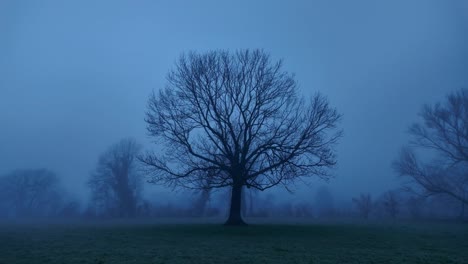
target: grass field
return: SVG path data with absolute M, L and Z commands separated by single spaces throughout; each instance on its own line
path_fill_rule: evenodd
M 304 225 L 253 225 L 245 227 L 227 227 L 211 224 L 133 224 L 115 223 L 110 225 L 98 224 L 80 224 L 31 225 L 14 225 L 2 224 L 0 228 L 0 263 L 182 263 L 368 263 L 468 263 L 468 225 L 440 223 L 436 224 L 329 224 L 319 223 Z

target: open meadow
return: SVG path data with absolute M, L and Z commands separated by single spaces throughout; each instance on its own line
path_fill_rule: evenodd
M 146 223 L 66 223 L 48 225 L 2 224 L 0 230 L 0 264 L 21 263 L 192 263 L 379 263 L 468 263 L 468 225 L 452 223 L 426 223 L 422 224 L 410 223 L 385 224 L 341 223 L 260 224 L 243 227 L 226 227 L 218 224 Z

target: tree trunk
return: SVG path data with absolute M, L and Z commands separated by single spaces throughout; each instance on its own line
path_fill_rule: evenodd
M 225 225 L 234 226 L 238 226 L 247 225 L 243 220 L 241 215 L 241 211 L 242 189 L 242 185 L 236 184 L 235 183 L 232 187 L 231 200 L 229 216 L 228 220 L 225 223 Z

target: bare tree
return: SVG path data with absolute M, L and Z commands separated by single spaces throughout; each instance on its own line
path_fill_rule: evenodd
M 373 208 L 372 199 L 370 194 L 361 194 L 358 198 L 354 198 L 351 200 L 355 203 L 361 217 L 368 219 L 369 216 Z
M 135 216 L 138 203 L 140 199 L 141 183 L 141 178 L 138 171 L 136 158 L 140 151 L 140 147 L 135 140 L 127 138 L 122 140 L 116 144 L 111 146 L 107 151 L 100 156 L 96 169 L 91 175 L 87 185 L 91 188 L 92 201 L 96 210 L 100 213 L 122 217 L 131 217 Z
M 398 173 L 410 180 L 406 187 L 409 190 L 426 196 L 438 194 L 446 194 L 456 199 L 463 204 L 468 204 L 468 91 L 463 89 L 448 95 L 445 102 L 432 105 L 425 105 L 420 115 L 423 122 L 414 124 L 410 127 L 409 132 L 413 139 L 410 144 L 401 151 L 399 159 L 393 164 Z M 434 157 L 428 161 L 418 158 L 416 154 L 416 150 L 429 150 Z
M 400 205 L 398 199 L 398 195 L 396 191 L 388 191 L 383 194 L 382 198 L 382 202 L 383 208 L 388 215 L 394 220 L 399 212 L 399 207 Z
M 60 186 L 58 178 L 54 172 L 44 169 L 36 169 L 34 170 L 16 170 L 4 176 L 0 177 L 0 196 L 2 205 L 8 212 L 10 216 L 17 217 L 36 217 L 51 216 L 55 214 L 60 208 L 62 200 L 63 191 Z
M 160 153 L 148 153 L 142 160 L 153 174 L 152 182 L 172 186 L 180 186 L 190 188 L 214 188 L 231 187 L 231 200 L 229 217 L 226 224 L 233 225 L 245 224 L 241 216 L 241 200 L 243 187 L 264 190 L 280 184 L 286 186 L 300 177 L 310 176 L 329 177 L 328 169 L 337 163 L 333 147 L 341 135 L 341 131 L 336 127 L 340 117 L 336 110 L 330 107 L 328 101 L 318 93 L 307 102 L 300 98 L 294 76 L 282 70 L 282 61 L 273 62 L 268 54 L 260 50 L 242 50 L 235 53 L 223 51 L 214 51 L 201 54 L 191 53 L 187 56 L 181 56 L 173 70 L 168 73 L 168 86 L 150 97 L 146 117 L 148 132 L 164 147 Z M 211 178 L 209 186 L 205 186 L 207 176 Z

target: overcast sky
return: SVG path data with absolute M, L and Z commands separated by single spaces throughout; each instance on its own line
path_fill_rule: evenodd
M 275 58 L 284 58 L 284 69 L 295 73 L 304 97 L 318 91 L 326 95 L 344 117 L 342 124 L 345 134 L 338 148 L 338 168 L 329 185 L 336 195 L 344 198 L 371 190 L 374 194 L 397 185 L 398 180 L 390 165 L 407 139 L 406 128 L 417 119 L 417 114 L 423 104 L 440 101 L 450 91 L 468 86 L 468 1 L 464 0 L 320 1 L 248 1 L 82 1 L 38 1 L 0 0 L 0 174 L 19 168 L 50 168 L 63 177 L 66 186 L 76 192 L 84 190 L 84 184 L 100 153 L 123 137 L 134 137 L 147 148 L 151 148 L 143 120 L 148 95 L 165 85 L 165 75 L 180 54 L 188 50 L 203 51 L 215 49 L 263 48 Z

